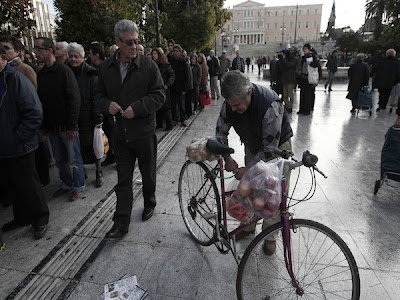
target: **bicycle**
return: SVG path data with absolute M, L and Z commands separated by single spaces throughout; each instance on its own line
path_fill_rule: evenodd
M 343 240 L 332 230 L 325 226 L 314 221 L 303 219 L 294 219 L 288 208 L 311 198 L 313 194 L 307 199 L 310 193 L 303 199 L 292 205 L 285 194 L 286 184 L 282 169 L 287 165 L 294 169 L 304 165 L 309 168 L 314 180 L 312 186 L 315 192 L 315 170 L 327 178 L 316 166 L 318 158 L 307 151 L 303 153 L 302 161 L 297 161 L 292 158 L 293 154 L 286 151 L 278 152 L 281 157 L 277 158 L 279 162 L 282 193 L 282 200 L 280 206 L 281 221 L 265 229 L 252 240 L 242 257 L 237 255 L 235 234 L 243 230 L 248 224 L 240 226 L 228 232 L 226 204 L 226 197 L 230 193 L 225 191 L 223 160 L 222 155 L 232 154 L 234 150 L 221 144 L 215 140 L 208 140 L 207 149 L 218 157 L 215 167 L 211 167 L 202 161 L 194 163 L 187 159 L 181 170 L 178 187 L 178 193 L 181 212 L 186 226 L 192 238 L 198 243 L 205 246 L 214 244 L 221 253 L 225 254 L 231 251 L 238 265 L 238 270 L 236 284 L 236 291 L 238 300 L 249 299 L 273 300 L 278 299 L 346 299 L 357 300 L 360 296 L 360 283 L 359 274 L 356 262 L 350 250 Z M 262 246 L 264 240 L 271 237 L 276 240 L 277 248 L 275 254 L 268 256 L 263 253 Z M 220 194 L 216 182 L 216 178 L 220 178 L 221 193 Z M 259 218 L 252 222 L 258 222 Z

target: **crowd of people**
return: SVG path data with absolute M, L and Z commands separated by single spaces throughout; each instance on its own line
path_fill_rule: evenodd
M 227 128 L 234 127 L 248 148 L 249 157 L 254 158 L 262 147 L 271 152 L 271 147 L 290 147 L 291 130 L 286 114 L 292 112 L 295 87 L 300 87 L 300 108 L 298 114 L 309 115 L 314 107 L 316 85 L 322 74 L 318 54 L 308 43 L 303 46 L 303 57 L 294 47 L 277 54 L 271 59 L 264 57 L 243 59 L 238 50 L 232 63 L 224 50 L 218 59 L 212 49 L 207 57 L 202 53 L 188 53 L 177 43 L 170 38 L 167 50 L 146 47 L 140 43 L 138 26 L 134 22 L 124 19 L 116 23 L 114 28 L 115 44 L 109 48 L 110 56 L 106 58 L 104 47 L 97 40 L 91 43 L 86 54 L 83 46 L 75 42 L 54 42 L 46 37 L 39 37 L 34 41 L 33 53 L 25 48 L 17 37 L 0 36 L 0 137 L 4 145 L 0 149 L 0 198 L 4 206 L 12 204 L 14 219 L 3 225 L 2 231 L 6 232 L 32 224 L 34 239 L 40 239 L 46 234 L 49 212 L 42 188 L 50 183 L 49 166 L 56 163 L 61 184 L 53 194 L 54 198 L 67 194 L 70 202 L 82 198 L 87 178 L 85 164 L 95 164 L 95 187 L 104 185 L 103 166 L 116 163 L 118 178 L 116 189 L 117 201 L 113 227 L 107 234 L 107 238 L 120 238 L 128 232 L 133 199 L 132 180 L 136 159 L 142 176 L 144 205 L 142 220 L 146 221 L 153 216 L 155 206 L 157 142 L 155 128 L 170 130 L 175 126 L 187 126 L 187 119 L 204 107 L 199 100 L 201 94 L 208 94 L 216 101 L 223 95 L 227 102 L 220 113 L 228 115 L 217 124 L 217 134 L 226 140 Z M 353 102 L 352 113 L 356 107 L 356 94 L 368 81 L 371 74 L 374 79 L 374 87 L 379 88 L 379 110 L 384 110 L 392 87 L 400 81 L 400 64 L 393 49 L 388 49 L 385 58 L 373 60 L 372 67 L 363 62 L 363 54 L 357 54 L 357 62 L 349 68 L 349 97 Z M 251 84 L 244 74 L 246 66 L 253 71 L 257 62 L 259 73 L 268 61 L 270 65 L 271 87 L 276 93 Z M 263 124 L 265 118 L 269 119 L 278 116 L 276 128 L 269 127 L 264 130 L 274 137 L 278 131 L 281 138 L 259 146 L 257 136 L 251 141 L 251 128 Z M 95 155 L 93 141 L 94 131 L 102 128 L 109 140 L 109 150 L 104 161 Z M 235 113 L 243 114 L 248 108 L 250 101 L 258 102 L 250 125 L 236 123 Z M 332 81 L 337 68 L 336 52 L 332 51 L 327 64 L 329 76 L 324 88 L 332 92 Z M 232 170 L 235 163 L 226 158 Z M 3 244 L 0 235 L 0 252 Z

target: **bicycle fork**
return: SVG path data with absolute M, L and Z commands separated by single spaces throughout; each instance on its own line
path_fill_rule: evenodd
M 286 268 L 292 280 L 292 286 L 296 288 L 296 294 L 302 296 L 304 293 L 304 289 L 300 287 L 299 283 L 295 276 L 293 269 L 292 261 L 291 248 L 291 240 L 290 236 L 291 234 L 291 230 L 289 216 L 288 212 L 284 212 L 281 218 L 282 220 L 283 225 L 282 234 L 284 250 L 284 256 Z

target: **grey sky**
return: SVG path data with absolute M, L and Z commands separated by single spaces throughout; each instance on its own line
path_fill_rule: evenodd
M 336 12 L 336 27 L 339 28 L 349 26 L 354 30 L 358 30 L 364 22 L 365 14 L 365 7 L 366 0 L 335 0 Z M 296 5 L 297 3 L 302 4 L 323 4 L 323 8 L 321 26 L 321 30 L 325 30 L 327 25 L 330 13 L 332 8 L 333 0 L 299 0 L 301 1 L 293 0 L 252 0 L 252 1 L 265 4 L 269 6 L 273 6 Z M 230 6 L 231 9 L 235 5 L 236 5 L 246 1 L 244 0 L 225 0 L 224 8 Z

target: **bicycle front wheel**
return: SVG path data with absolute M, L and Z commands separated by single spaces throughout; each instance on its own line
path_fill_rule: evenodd
M 291 244 L 292 266 L 295 277 L 304 293 L 303 295 L 297 294 L 294 285 L 285 265 L 282 235 L 282 223 L 274 224 L 259 234 L 250 244 L 246 250 L 239 266 L 236 285 L 237 295 L 239 300 L 249 299 L 254 300 L 258 299 L 262 300 L 301 299 L 320 299 L 333 300 L 337 299 L 358 300 L 360 293 L 360 282 L 358 270 L 354 257 L 345 242 L 333 231 L 324 225 L 310 220 L 294 219 L 291 223 Z M 265 255 L 263 251 L 264 240 L 276 240 L 276 253 L 270 256 Z
M 198 243 L 205 246 L 211 245 L 214 241 L 214 230 L 216 225 L 216 221 L 221 222 L 221 210 L 219 192 L 214 178 L 210 176 L 210 169 L 202 162 L 194 163 L 188 160 L 181 169 L 178 186 L 178 194 L 180 207 L 184 222 L 192 238 Z

